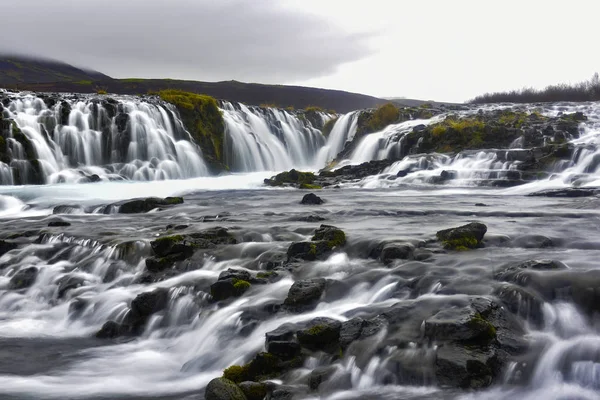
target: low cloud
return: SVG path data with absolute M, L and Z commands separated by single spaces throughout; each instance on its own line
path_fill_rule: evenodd
M 280 0 L 251 0 L 127 0 L 82 1 L 72 0 L 30 0 L 26 2 L 15 2 L 9 7 L 3 7 L 3 30 L 11 33 L 5 36 L 0 46 L 0 51 L 48 57 L 97 70 L 115 77 L 142 77 L 194 79 L 210 81 L 235 79 L 242 81 L 273 83 L 284 83 L 331 75 L 342 64 L 359 60 L 372 54 L 367 42 L 373 34 L 348 33 L 328 23 L 326 19 L 286 8 Z

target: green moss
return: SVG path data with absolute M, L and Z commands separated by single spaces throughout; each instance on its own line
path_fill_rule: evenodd
M 120 79 L 121 82 L 130 83 L 141 83 L 145 82 L 145 79 L 135 78 L 128 78 L 124 79 Z
M 223 150 L 225 126 L 223 118 L 217 102 L 213 97 L 177 90 L 163 90 L 158 93 L 161 99 L 176 106 L 186 127 L 194 139 L 201 147 L 205 158 L 215 167 L 219 166 L 225 168 L 225 161 L 223 155 Z
M 322 186 L 314 184 L 312 184 L 302 183 L 299 188 L 301 189 L 314 190 L 318 190 L 322 189 Z
M 326 329 L 326 327 L 322 325 L 315 325 L 307 330 L 307 333 L 310 335 L 315 336 L 319 335 L 325 331 Z
M 463 251 L 473 249 L 477 247 L 479 243 L 475 237 L 471 236 L 465 236 L 463 237 L 454 239 L 446 240 L 442 240 L 442 243 L 446 249 L 452 250 Z
M 321 107 L 315 106 L 308 106 L 303 110 L 306 112 L 324 112 L 324 111 Z
M 171 236 L 168 236 L 157 238 L 154 243 L 158 246 L 165 246 L 165 247 L 174 245 L 176 243 L 184 241 L 184 237 L 181 235 L 175 235 Z
M 31 161 L 32 160 L 37 159 L 37 153 L 34 146 L 24 133 L 21 130 L 13 120 L 12 127 L 12 137 L 23 146 L 24 151 L 26 159 Z
M 263 383 L 253 383 L 252 385 L 248 385 L 243 387 L 242 389 L 248 400 L 261 400 L 265 398 L 268 394 L 267 385 Z
M 286 184 L 301 185 L 312 185 L 316 177 L 314 173 L 308 172 L 302 172 L 292 169 L 292 170 L 280 173 L 270 179 L 265 180 L 265 183 L 271 186 L 282 186 Z
M 234 288 L 239 295 L 240 295 L 247 291 L 251 286 L 251 284 L 247 281 L 239 279 L 234 279 L 233 284 Z
M 333 238 L 331 239 L 327 242 L 328 246 L 332 248 L 335 247 L 340 247 L 346 244 L 346 237 L 345 233 L 341 230 L 336 230 L 334 231 L 333 232 Z
M 476 330 L 482 330 L 481 334 L 477 338 L 477 340 L 486 343 L 496 339 L 497 333 L 496 328 L 479 313 L 476 313 L 473 317 L 468 323 L 470 328 Z
M 168 197 L 164 199 L 164 200 L 167 205 L 172 205 L 183 204 L 183 202 L 184 202 L 182 197 Z
M 400 116 L 400 111 L 397 106 L 392 103 L 387 103 L 377 108 L 375 111 L 370 117 L 366 123 L 367 130 L 371 132 L 375 132 L 381 130 L 387 126 L 393 123 L 397 122 Z
M 93 82 L 90 80 L 81 80 L 79 81 L 73 82 L 80 85 L 84 85 L 89 86 L 87 85 L 92 85 Z
M 337 117 L 329 120 L 325 123 L 322 129 L 322 134 L 326 137 L 328 137 L 332 130 L 338 120 L 338 118 Z
M 317 252 L 317 247 L 315 243 L 310 243 L 310 249 L 308 253 L 308 254 L 312 256 L 316 256 Z
M 269 278 L 277 275 L 277 273 L 273 271 L 264 271 L 266 272 L 261 272 L 257 273 L 256 277 L 259 279 L 267 279 Z
M 240 383 L 249 380 L 248 365 L 241 366 L 237 365 L 234 365 L 227 368 L 223 371 L 223 378 L 227 379 L 235 383 Z

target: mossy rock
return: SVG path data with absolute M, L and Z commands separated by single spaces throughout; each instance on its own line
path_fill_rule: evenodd
M 209 382 L 205 390 L 205 394 L 204 396 L 205 400 L 248 400 L 248 399 L 240 387 L 237 386 L 235 382 L 232 381 L 225 378 L 215 378 Z
M 220 279 L 211 285 L 211 295 L 215 301 L 220 301 L 225 300 L 229 298 L 233 298 L 242 296 L 243 294 L 251 288 L 251 283 L 245 280 L 234 278 L 230 278 L 228 279 Z
M 264 182 L 266 185 L 275 187 L 280 186 L 292 186 L 299 187 L 303 185 L 312 185 L 316 178 L 315 174 L 311 172 L 302 172 L 292 169 L 292 170 L 280 173 L 273 177 L 269 179 L 265 179 Z
M 300 183 L 299 189 L 312 190 L 321 190 L 322 188 L 322 186 L 314 184 L 312 184 L 302 183 L 301 185 Z
M 315 232 L 315 233 L 311 240 L 314 241 L 325 241 L 328 247 L 331 249 L 344 246 L 346 243 L 346 236 L 344 232 L 340 229 L 334 226 L 326 225 L 321 225 Z
M 452 250 L 463 251 L 477 248 L 482 246 L 482 240 L 488 228 L 483 224 L 474 222 L 459 227 L 438 231 L 436 235 L 437 239 L 442 242 L 445 249 Z
M 127 201 L 121 204 L 119 208 L 119 213 L 125 214 L 140 213 L 145 213 L 157 208 L 164 208 L 184 203 L 183 202 L 183 198 L 179 197 L 172 197 L 162 198 L 150 197 L 152 198 L 138 199 Z
M 266 397 L 268 392 L 266 383 L 257 382 L 253 382 L 247 381 L 246 382 L 242 382 L 238 385 L 243 392 L 246 396 L 248 400 L 262 400 Z
M 312 320 L 306 328 L 298 331 L 297 334 L 298 342 L 304 347 L 310 350 L 316 351 L 319 350 L 333 353 L 338 352 L 340 347 L 339 340 L 342 323 L 336 320 L 325 318 L 317 318 Z
M 322 132 L 323 136 L 328 137 L 335 125 L 339 118 L 337 117 L 329 120 L 325 123 L 322 129 Z
M 178 110 L 184 124 L 196 142 L 201 147 L 204 159 L 209 163 L 213 170 L 218 171 L 226 169 L 226 161 L 223 153 L 225 130 L 225 125 L 223 117 L 216 100 L 210 96 L 176 90 L 164 90 L 159 92 L 160 98 L 164 101 L 173 104 Z
M 260 381 L 275 378 L 280 376 L 291 369 L 301 367 L 303 362 L 302 357 L 297 357 L 291 360 L 283 360 L 273 354 L 262 352 L 254 357 L 249 363 L 242 366 L 236 365 L 229 367 L 224 370 L 223 377 L 236 383 L 248 381 Z

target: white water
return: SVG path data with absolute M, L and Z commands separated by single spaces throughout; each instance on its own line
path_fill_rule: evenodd
M 319 152 L 317 159 L 317 166 L 325 166 L 339 154 L 343 149 L 346 143 L 352 140 L 357 132 L 358 118 L 360 111 L 356 111 L 340 116 L 337 120 L 328 137 L 325 145 Z
M 42 171 L 42 183 L 79 182 L 90 181 L 85 177 L 96 174 L 102 180 L 126 179 L 146 181 L 189 178 L 209 175 L 198 147 L 192 144 L 189 136 L 175 112 L 158 103 L 154 104 L 132 97 L 119 97 L 115 106 L 119 113 L 127 115 L 128 121 L 124 132 L 120 132 L 115 122 L 115 116 L 111 117 L 103 102 L 84 97 L 79 100 L 62 99 L 71 109 L 65 125 L 60 124 L 62 102 L 48 108 L 42 99 L 29 95 L 15 95 L 5 110 L 5 116 L 14 120 L 19 128 L 32 144 Z M 19 171 L 21 177 L 31 176 L 31 165 L 27 160 L 22 145 L 12 138 L 7 140 L 13 159 L 10 166 Z M 0 184 L 14 184 L 15 180 L 6 164 L 0 162 Z
M 302 120 L 296 115 L 281 109 L 252 107 L 237 103 L 222 102 L 222 109 L 226 127 L 224 146 L 225 161 L 232 171 L 246 172 L 259 171 L 277 171 L 288 170 L 292 168 L 309 169 L 318 168 L 317 157 L 318 151 L 325 145 L 325 139 L 320 130 L 306 120 Z M 321 113 L 319 115 L 323 122 L 331 118 L 329 114 Z

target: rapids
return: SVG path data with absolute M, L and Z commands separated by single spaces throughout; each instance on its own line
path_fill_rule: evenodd
M 10 400 L 57 399 L 203 399 L 205 385 L 231 365 L 245 363 L 265 348 L 265 334 L 285 324 L 326 317 L 342 322 L 399 308 L 449 308 L 473 295 L 499 300 L 523 328 L 528 352 L 510 359 L 495 385 L 474 391 L 439 386 L 433 377 L 431 364 L 440 350 L 435 343 L 395 343 L 385 330 L 366 339 L 359 351 L 343 353 L 338 358 L 314 353 L 282 382 L 302 399 L 600 399 L 600 320 L 565 291 L 564 282 L 599 282 L 599 197 L 553 198 L 525 196 L 540 189 L 574 186 L 597 187 L 600 183 L 597 142 L 600 135 L 600 105 L 554 105 L 541 109 L 547 115 L 580 110 L 590 118 L 571 141 L 580 147 L 568 164 L 545 179 L 512 188 L 479 187 L 477 180 L 504 179 L 519 163 L 504 154 L 510 149 L 470 151 L 451 156 L 439 154 L 411 155 L 393 164 L 381 174 L 319 192 L 326 202 L 319 206 L 300 206 L 303 191 L 266 188 L 262 180 L 291 167 L 318 169 L 334 158 L 355 135 L 357 112 L 339 117 L 328 139 L 313 126 L 289 112 L 222 103 L 227 129 L 224 149 L 235 173 L 209 177 L 200 153 L 181 126 L 178 115 L 165 104 L 120 98 L 118 105 L 137 132 L 125 147 L 115 145 L 120 133 L 115 121 L 96 123 L 105 111 L 93 101 L 70 100 L 69 122 L 44 131 L 37 122 L 41 116 L 59 118 L 61 103 L 50 108 L 33 97 L 23 96 L 4 109 L 34 144 L 43 168 L 46 185 L 14 185 L 7 179 L 0 188 L 0 238 L 18 246 L 0 255 L 0 398 Z M 266 285 L 253 284 L 241 297 L 218 303 L 211 301 L 210 286 L 229 268 L 268 272 L 285 256 L 290 243 L 309 239 L 322 222 L 308 222 L 315 214 L 345 231 L 349 243 L 326 259 L 278 269 L 279 279 Z M 181 232 L 194 232 L 213 227 L 227 227 L 239 243 L 199 252 L 179 265 L 177 273 L 157 282 L 143 283 L 146 259 L 152 255 L 151 241 L 168 232 L 169 225 L 187 225 Z M 160 287 L 169 290 L 165 310 L 152 315 L 139 336 L 100 340 L 94 335 L 108 320 L 123 321 L 135 296 Z M 392 126 L 363 138 L 345 165 L 397 156 L 404 134 L 418 124 L 430 124 L 441 116 Z M 296 313 L 272 310 L 285 300 L 294 281 L 323 277 L 339 283 L 336 290 L 324 294 L 315 309 Z M 476 220 L 488 225 L 484 248 L 466 252 L 445 251 L 435 245 L 435 232 Z M 117 214 L 119 200 L 151 196 L 184 196 L 184 204 L 143 214 Z M 497 273 L 508 263 L 544 259 L 556 260 L 567 269 L 559 271 L 534 271 L 523 282 L 502 281 Z M 419 259 L 398 260 L 386 265 L 368 254 L 383 241 L 405 243 L 416 248 L 430 246 Z M 333 377 L 311 393 L 302 390 L 314 369 L 332 365 Z M 422 364 L 421 375 L 409 378 L 392 372 L 401 363 Z M 30 286 L 15 289 L 13 277 L 35 268 L 38 274 Z M 442 186 L 427 179 L 445 170 L 454 170 L 457 176 Z M 425 320 L 418 315 L 405 324 L 419 327 Z M 102 182 L 80 183 L 92 174 L 97 174 Z M 15 141 L 9 144 L 16 155 L 22 150 Z M 0 179 L 10 178 L 5 164 Z M 70 226 L 47 226 L 58 220 Z

